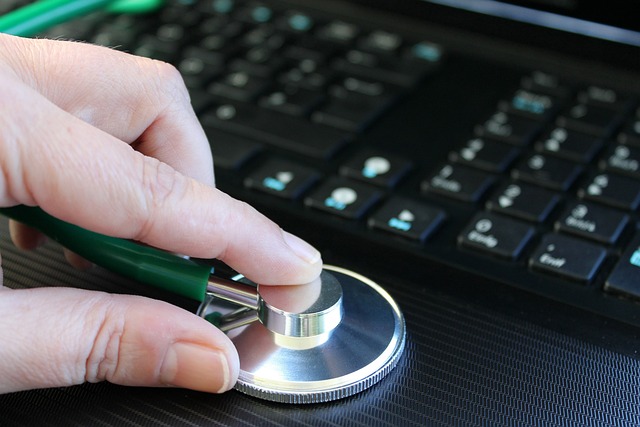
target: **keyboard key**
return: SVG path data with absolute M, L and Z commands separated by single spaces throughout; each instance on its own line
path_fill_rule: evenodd
M 316 30 L 316 36 L 322 39 L 341 44 L 348 44 L 355 40 L 355 39 L 360 33 L 360 29 L 355 25 L 347 22 L 336 20 L 337 21 L 332 21 Z
M 515 166 L 511 173 L 512 177 L 517 180 L 520 180 L 545 187 L 553 190 L 564 191 L 568 190 L 574 183 L 583 170 L 583 167 L 575 163 L 542 154 L 532 154 L 521 161 Z
M 352 77 L 348 77 L 331 86 L 329 90 L 329 96 L 321 107 L 312 113 L 311 118 L 314 122 L 330 126 L 350 132 L 360 132 L 367 128 L 391 103 L 397 96 L 397 92 L 394 87 L 377 82 Z
M 565 279 L 583 282 L 590 282 L 594 278 L 605 259 L 607 255 L 606 249 L 599 245 L 559 234 L 546 234 L 530 258 L 530 265 L 532 269 L 549 274 L 560 276 Z
M 525 146 L 530 144 L 540 132 L 542 126 L 540 122 L 529 118 L 521 117 L 501 111 L 495 113 L 481 125 L 477 126 L 475 131 L 478 136 L 488 137 L 513 144 L 517 146 Z
M 446 217 L 445 212 L 441 209 L 424 203 L 409 199 L 400 197 L 393 197 L 384 204 L 368 221 L 368 225 L 374 229 L 386 231 L 405 238 L 416 241 L 424 241 L 437 230 Z
M 536 70 L 529 75 L 524 77 L 521 81 L 521 87 L 530 91 L 548 93 L 564 99 L 571 93 L 571 87 L 557 76 L 552 74 Z
M 477 202 L 495 182 L 495 176 L 487 173 L 456 164 L 447 164 L 426 180 L 422 182 L 422 190 L 426 192 L 438 194 L 467 202 Z
M 629 95 L 623 93 L 610 88 L 595 85 L 591 85 L 580 91 L 578 95 L 578 99 L 580 102 L 612 109 L 620 111 L 627 108 L 631 99 Z
M 604 145 L 604 139 L 599 137 L 561 127 L 556 127 L 537 142 L 535 146 L 537 150 L 541 151 L 579 163 L 587 163 L 591 162 Z
M 516 260 L 534 235 L 535 229 L 531 226 L 522 222 L 488 212 L 479 212 L 471 221 L 458 237 L 459 244 L 464 247 L 480 251 L 492 255 L 512 260 Z
M 216 170 L 218 168 L 231 170 L 240 168 L 264 149 L 263 145 L 255 141 L 219 130 L 205 125 L 203 128 L 211 146 L 214 159 L 214 163 Z
M 263 107 L 282 112 L 283 113 L 295 116 L 305 116 L 309 114 L 312 109 L 321 103 L 324 98 L 322 94 L 316 91 L 292 85 L 287 85 L 267 94 L 258 101 L 259 105 Z
M 635 298 L 640 298 L 640 233 L 637 233 L 625 250 L 605 283 L 604 288 L 606 291 L 618 293 Z
M 551 116 L 558 107 L 559 101 L 556 97 L 548 94 L 536 92 L 524 89 L 518 89 L 509 100 L 499 103 L 499 108 L 504 112 L 518 114 L 538 120 L 545 120 Z
M 640 146 L 640 110 L 638 110 L 633 118 L 624 126 L 622 131 L 618 137 L 618 140 L 622 143 L 635 146 L 637 147 Z
M 475 138 L 470 140 L 461 148 L 457 151 L 454 151 L 449 154 L 449 158 L 452 162 L 463 163 L 489 172 L 500 173 L 506 171 L 513 161 L 519 155 L 520 150 L 513 146 L 481 138 Z
M 640 204 L 640 182 L 630 178 L 609 173 L 599 173 L 592 178 L 586 185 L 578 190 L 579 197 L 587 200 L 591 200 L 615 207 L 627 210 L 636 210 Z
M 220 75 L 224 72 L 224 58 L 216 52 L 211 51 L 198 47 L 189 47 L 185 52 L 177 67 L 181 74 L 188 88 L 193 89 L 197 89 L 204 88 L 214 78 Z
M 540 223 L 544 222 L 559 202 L 560 196 L 556 193 L 540 187 L 523 183 L 511 183 L 503 185 L 487 203 L 488 210 L 499 212 L 529 221 Z
M 215 105 L 201 116 L 201 122 L 205 125 L 236 134 L 314 158 L 323 159 L 331 157 L 349 138 L 344 132 L 321 126 L 277 112 L 259 108 L 253 105 L 237 103 Z
M 271 85 L 271 81 L 265 78 L 249 74 L 243 71 L 234 71 L 224 75 L 218 80 L 212 83 L 207 90 L 211 95 L 237 101 L 249 102 L 254 100 L 269 89 Z
M 381 199 L 382 195 L 379 191 L 368 185 L 340 178 L 333 177 L 324 183 L 309 196 L 305 200 L 305 205 L 317 209 L 350 219 L 357 219 L 361 218 Z
M 558 118 L 555 123 L 559 126 L 572 129 L 598 136 L 610 136 L 617 128 L 620 124 L 623 118 L 619 111 L 608 108 L 601 107 L 583 103 L 575 103 L 567 108 Z
M 615 244 L 620 236 L 627 226 L 629 222 L 629 216 L 619 211 L 602 206 L 589 203 L 579 202 L 573 202 L 568 204 L 555 224 L 555 229 L 559 231 L 571 234 L 606 244 Z
M 245 178 L 244 183 L 248 188 L 254 189 L 284 198 L 292 200 L 300 198 L 308 189 L 318 181 L 319 175 L 315 170 L 292 162 L 280 159 L 269 159 L 255 171 Z
M 342 56 L 336 58 L 331 62 L 331 66 L 337 71 L 351 75 L 404 87 L 409 87 L 413 86 L 426 75 L 426 73 L 433 69 L 433 63 L 424 61 L 416 62 L 406 62 L 394 57 L 385 57 L 361 50 L 353 49 L 348 51 Z
M 388 55 L 393 55 L 398 52 L 403 43 L 403 39 L 400 35 L 386 31 L 380 30 L 375 30 L 359 39 L 356 46 L 364 51 L 378 53 Z
M 374 150 L 366 149 L 358 153 L 340 168 L 340 174 L 347 177 L 367 182 L 379 186 L 390 188 L 394 187 L 401 179 L 405 177 L 412 167 L 411 162 L 404 158 Z
M 640 178 L 640 148 L 620 144 L 616 144 L 607 151 L 600 162 L 600 168 L 623 174 L 636 178 Z
M 284 16 L 277 20 L 276 25 L 278 28 L 295 33 L 308 33 L 314 28 L 315 22 L 314 18 L 308 14 L 298 11 L 287 11 Z

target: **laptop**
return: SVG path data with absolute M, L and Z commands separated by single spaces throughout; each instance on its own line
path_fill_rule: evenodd
M 209 137 L 216 164 L 217 184 L 226 192 L 253 205 L 282 226 L 319 247 L 326 263 L 349 269 L 380 284 L 396 300 L 407 321 L 406 348 L 395 369 L 373 387 L 347 398 L 322 404 L 288 405 L 267 402 L 234 391 L 218 396 L 182 390 L 127 388 L 105 383 L 0 395 L 0 425 L 640 425 L 640 234 L 637 227 L 640 202 L 640 25 L 630 1 L 587 2 L 580 0 L 321 0 L 169 0 L 163 11 L 139 16 L 98 14 L 50 30 L 41 36 L 84 40 L 171 62 L 184 76 L 195 109 Z M 5 285 L 19 289 L 47 283 L 145 295 L 169 300 L 190 310 L 194 306 L 101 270 L 79 272 L 66 265 L 55 243 L 33 253 L 18 253 L 8 240 L 5 224 L 1 233 Z

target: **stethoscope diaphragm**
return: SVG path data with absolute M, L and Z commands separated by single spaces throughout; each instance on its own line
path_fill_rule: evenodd
M 348 270 L 326 265 L 319 281 L 315 286 L 304 285 L 300 290 L 309 294 L 302 298 L 283 299 L 266 287 L 257 293 L 259 302 L 255 311 L 248 308 L 237 310 L 226 315 L 222 326 L 236 347 L 240 357 L 240 371 L 236 389 L 251 396 L 283 403 L 319 403 L 343 398 L 365 390 L 385 377 L 396 365 L 404 349 L 405 341 L 405 322 L 399 307 L 386 291 L 374 282 Z M 220 308 L 215 297 L 209 299 L 200 311 L 203 316 Z M 292 294 L 284 291 L 280 296 Z M 304 306 L 299 306 L 300 301 L 305 301 Z

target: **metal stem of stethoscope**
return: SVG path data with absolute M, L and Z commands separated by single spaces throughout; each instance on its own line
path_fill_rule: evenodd
M 208 306 L 217 299 L 229 302 L 240 308 L 220 318 L 218 325 L 224 332 L 258 320 L 272 332 L 289 337 L 308 337 L 328 333 L 338 325 L 342 318 L 342 288 L 333 275 L 323 271 L 319 279 L 312 283 L 298 286 L 266 287 L 262 289 L 258 286 L 212 276 L 208 282 L 205 300 L 197 313 L 204 317 Z

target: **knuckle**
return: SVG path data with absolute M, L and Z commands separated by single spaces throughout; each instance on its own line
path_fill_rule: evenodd
M 182 198 L 186 189 L 185 181 L 176 170 L 172 168 L 168 165 L 152 157 L 143 156 L 142 167 L 142 188 L 144 205 L 136 239 L 141 241 L 145 241 L 147 236 L 154 231 L 159 217 Z
M 95 337 L 87 354 L 84 365 L 85 369 L 85 375 L 84 380 L 88 382 L 97 382 L 113 378 L 117 375 L 120 357 L 119 357 L 124 331 L 124 320 L 116 316 L 109 316 L 108 313 L 112 298 L 110 295 L 102 294 L 90 304 L 94 308 L 89 312 L 93 313 L 93 322 L 87 323 L 87 327 L 92 329 L 85 336 L 91 336 L 91 333 Z

